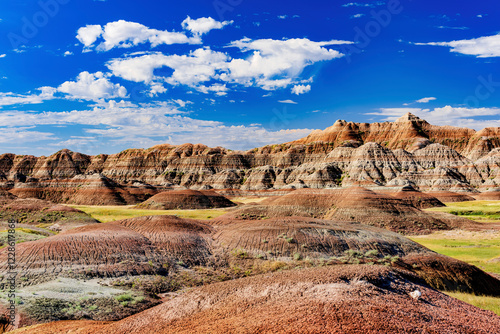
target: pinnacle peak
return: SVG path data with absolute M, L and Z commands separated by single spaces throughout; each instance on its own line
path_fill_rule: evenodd
M 398 123 L 407 122 L 420 121 L 420 122 L 424 121 L 417 116 L 409 112 L 407 113 L 396 120 L 394 121 Z

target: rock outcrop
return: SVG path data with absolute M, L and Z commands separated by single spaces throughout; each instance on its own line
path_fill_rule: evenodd
M 90 156 L 66 150 L 62 150 L 48 157 L 20 156 L 12 154 L 0 155 L 0 185 L 20 197 L 33 197 L 64 203 L 87 204 L 136 204 L 161 191 L 177 187 L 199 190 L 214 189 L 239 189 L 248 191 L 295 188 L 328 188 L 357 185 L 372 187 L 381 185 L 399 187 L 410 185 L 421 191 L 441 191 L 472 192 L 485 191 L 500 187 L 500 128 L 487 128 L 478 132 L 471 129 L 432 125 L 414 115 L 408 114 L 394 122 L 374 123 L 370 124 L 338 121 L 330 128 L 314 131 L 308 136 L 297 141 L 276 145 L 270 145 L 246 151 L 233 151 L 219 147 L 211 148 L 200 144 L 160 145 L 145 149 L 129 149 L 116 154 Z

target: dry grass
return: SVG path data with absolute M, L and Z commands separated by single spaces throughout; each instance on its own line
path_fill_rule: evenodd
M 125 206 L 89 206 L 73 205 L 71 206 L 83 211 L 101 222 L 107 222 L 143 216 L 158 215 L 174 215 L 182 218 L 203 219 L 205 220 L 217 217 L 225 213 L 227 209 L 214 209 L 192 210 L 158 210 L 136 209 L 132 209 L 133 205 Z

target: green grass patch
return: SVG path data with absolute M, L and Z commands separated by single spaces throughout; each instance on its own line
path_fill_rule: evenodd
M 123 206 L 92 206 L 70 205 L 73 207 L 83 211 L 103 223 L 113 221 L 143 216 L 158 215 L 174 215 L 183 218 L 200 219 L 205 220 L 217 217 L 225 213 L 227 209 L 215 209 L 193 210 L 158 210 L 138 209 L 134 209 L 133 205 Z
M 437 232 L 430 235 L 418 236 L 411 236 L 410 239 L 438 253 L 443 254 L 479 267 L 485 271 L 500 274 L 500 262 L 492 262 L 491 260 L 500 256 L 500 234 L 491 232 L 476 232 L 456 230 L 455 231 Z
M 457 292 L 443 292 L 452 297 L 470 304 L 482 309 L 489 310 L 495 313 L 500 316 L 500 297 L 478 296 L 472 294 Z
M 433 211 L 450 213 L 458 216 L 462 216 L 469 219 L 481 222 L 496 222 L 500 221 L 500 201 L 465 201 L 467 202 L 445 203 L 447 207 L 432 208 L 426 209 L 429 211 Z

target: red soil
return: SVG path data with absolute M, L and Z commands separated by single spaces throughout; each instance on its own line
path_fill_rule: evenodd
M 457 202 L 471 201 L 476 200 L 471 196 L 467 194 L 448 191 L 440 191 L 438 192 L 429 192 L 428 194 L 433 196 L 437 198 L 439 200 L 444 203 Z
M 418 191 L 410 187 L 408 188 L 404 188 L 398 192 L 389 194 L 394 197 L 402 200 L 406 202 L 419 209 L 424 209 L 434 207 L 444 207 L 445 205 L 438 199 L 432 195 L 428 193 Z
M 499 201 L 500 199 L 500 191 L 492 191 L 490 192 L 485 192 L 478 194 L 473 194 L 472 197 L 473 197 L 477 200 L 486 200 Z
M 149 333 L 351 333 L 447 333 L 487 334 L 497 333 L 500 326 L 500 316 L 454 299 L 421 284 L 416 277 L 404 272 L 379 266 L 334 266 L 330 267 L 283 272 L 213 284 L 190 290 L 160 305 L 119 321 L 107 324 L 96 322 L 56 322 L 18 330 L 12 333 L 74 333 L 87 334 L 110 333 L 118 334 Z M 418 289 L 423 296 L 418 300 L 413 299 L 408 294 Z
M 302 216 L 355 222 L 407 233 L 421 233 L 436 230 L 449 229 L 453 226 L 457 226 L 461 224 L 474 224 L 470 221 L 465 219 L 457 219 L 451 215 L 442 215 L 438 217 L 416 208 L 413 204 L 414 200 L 402 199 L 382 193 L 378 193 L 361 187 L 352 187 L 344 189 L 301 189 L 287 195 L 261 201 L 260 205 L 247 206 L 223 215 L 218 219 L 241 219 L 244 215 L 250 219 L 258 219 L 264 217 Z

